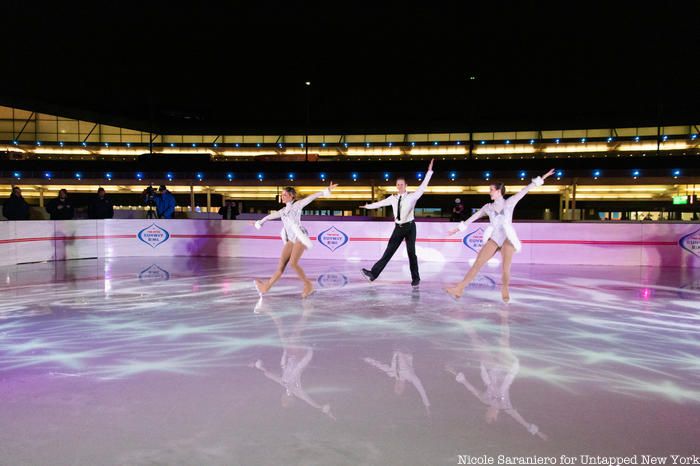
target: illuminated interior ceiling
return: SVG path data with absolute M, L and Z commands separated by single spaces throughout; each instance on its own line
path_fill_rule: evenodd
M 671 200 L 673 196 L 696 194 L 700 186 L 680 184 L 656 185 L 583 185 L 576 185 L 576 199 L 585 200 L 602 200 L 609 199 L 632 200 Z M 141 194 L 145 186 L 141 184 L 132 185 L 115 183 L 99 184 L 90 179 L 82 183 L 69 182 L 45 185 L 41 184 L 20 184 L 24 198 L 39 198 L 42 191 L 45 197 L 55 197 L 59 189 L 64 188 L 71 193 L 95 193 L 99 187 L 103 187 L 109 194 Z M 168 189 L 175 194 L 204 194 L 208 193 L 222 195 L 227 198 L 258 200 L 273 200 L 285 186 L 198 185 L 181 185 L 169 184 Z M 322 199 L 326 201 L 365 201 L 371 199 L 373 187 L 365 185 L 338 186 L 331 197 Z M 433 195 L 478 195 L 485 196 L 489 190 L 488 186 L 437 185 L 428 187 L 425 193 Z M 574 197 L 570 186 L 558 185 L 545 185 L 532 191 L 529 195 L 560 195 Z M 388 185 L 374 188 L 374 198 L 378 199 L 395 192 L 395 187 Z M 297 191 L 304 196 L 319 191 L 320 186 L 296 186 Z M 0 183 L 0 196 L 9 196 L 13 185 Z M 524 185 L 516 186 L 509 186 L 510 192 L 516 192 Z
M 316 135 L 168 135 L 151 133 L 0 106 L 0 150 L 30 157 L 51 155 L 69 158 L 88 159 L 97 157 L 134 158 L 146 152 L 174 154 L 207 154 L 215 160 L 225 160 L 237 157 L 282 156 L 304 156 L 309 153 L 322 157 L 463 156 L 485 157 L 506 155 L 525 156 L 553 156 L 627 152 L 638 153 L 661 151 L 688 151 L 698 153 L 700 141 L 700 124 L 677 126 L 539 131 L 510 131 L 466 133 L 354 134 Z
M 268 160 L 286 156 L 303 157 L 309 152 L 321 158 L 351 157 L 466 157 L 470 151 L 473 157 L 560 157 L 605 155 L 620 156 L 622 152 L 645 155 L 658 150 L 692 154 L 699 154 L 698 125 L 680 126 L 570 130 L 464 133 L 358 134 L 312 135 L 171 135 L 155 134 L 91 122 L 75 120 L 8 107 L 0 107 L 0 151 L 22 158 L 52 158 L 80 160 L 111 159 L 131 160 L 146 152 L 187 155 L 206 155 L 215 160 L 226 160 L 264 156 Z M 695 194 L 695 185 L 682 185 L 648 177 L 643 180 L 609 179 L 606 185 L 577 183 L 576 199 L 591 199 L 670 200 L 673 195 Z M 28 198 L 37 197 L 43 189 L 46 196 L 51 196 L 62 187 L 77 193 L 93 193 L 100 185 L 110 193 L 141 193 L 146 182 L 135 184 L 133 179 L 125 180 L 115 175 L 115 179 L 23 179 L 19 175 L 0 187 L 0 195 L 8 195 L 13 181 L 20 185 Z M 274 198 L 282 187 L 280 180 L 235 182 L 232 177 L 228 180 L 167 180 L 168 187 L 176 194 L 211 193 L 233 198 L 266 200 Z M 381 197 L 393 191 L 393 182 L 380 183 L 373 187 L 359 179 L 347 182 L 335 191 L 331 201 L 364 200 Z M 485 195 L 488 190 L 487 184 L 465 185 L 454 179 L 438 181 L 426 191 L 434 195 Z M 532 193 L 571 196 L 564 184 L 547 184 Z M 319 190 L 318 186 L 300 186 L 299 191 L 304 195 Z M 520 182 L 508 183 L 512 190 L 525 183 L 522 178 Z

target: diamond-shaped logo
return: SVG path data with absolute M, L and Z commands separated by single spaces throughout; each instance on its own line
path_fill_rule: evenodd
M 319 242 L 330 250 L 334 251 L 339 248 L 346 244 L 349 240 L 348 235 L 334 227 L 332 227 L 320 233 L 319 233 L 317 238 Z
M 480 274 L 469 284 L 469 288 L 480 288 L 493 289 L 496 287 L 496 283 L 494 279 L 486 275 Z
M 318 285 L 322 288 L 341 288 L 347 285 L 349 280 L 347 276 L 341 273 L 335 272 L 330 272 L 319 275 L 317 281 Z
M 483 245 L 483 236 L 484 230 L 480 227 L 472 232 L 464 236 L 463 241 L 464 245 L 470 249 L 478 253 Z
M 699 229 L 691 233 L 680 238 L 679 245 L 684 249 L 695 255 L 700 257 L 700 229 Z
M 155 224 L 153 224 L 146 228 L 145 228 L 138 233 L 138 238 L 145 243 L 154 248 L 163 243 L 169 239 L 170 235 L 166 230 L 160 227 Z
M 169 272 L 163 269 L 156 264 L 153 264 L 139 273 L 139 280 L 146 282 L 147 281 L 166 281 L 170 279 L 170 275 Z

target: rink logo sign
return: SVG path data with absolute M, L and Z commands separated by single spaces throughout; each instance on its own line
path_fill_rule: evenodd
M 155 264 L 153 264 L 139 273 L 139 277 L 140 281 L 166 281 L 170 279 L 170 275 L 169 272 L 161 268 Z
M 695 292 L 700 291 L 700 280 L 696 280 L 695 282 L 689 283 L 684 285 L 680 287 L 680 291 L 678 293 L 681 298 L 690 300 L 692 299 L 696 299 L 696 295 Z
M 326 247 L 331 251 L 334 251 L 339 248 L 346 244 L 349 240 L 348 235 L 334 227 L 332 227 L 320 233 L 319 233 L 317 238 L 320 243 Z
M 485 275 L 480 274 L 469 284 L 470 288 L 478 288 L 493 289 L 496 287 L 496 283 L 494 279 L 490 277 Z
M 143 242 L 154 248 L 163 243 L 169 239 L 170 235 L 166 230 L 154 224 L 152 224 L 139 232 L 137 236 Z
M 695 255 L 700 257 L 700 229 L 691 233 L 680 238 L 679 244 L 682 248 Z
M 479 228 L 474 231 L 464 236 L 463 241 L 464 245 L 473 251 L 478 253 L 483 245 L 483 238 L 484 230 L 481 228 Z
M 347 285 L 349 280 L 347 276 L 341 273 L 333 272 L 329 272 L 331 273 L 320 274 L 317 280 L 319 287 L 324 288 L 341 288 Z

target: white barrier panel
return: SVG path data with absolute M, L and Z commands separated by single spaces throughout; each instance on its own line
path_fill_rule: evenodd
M 20 221 L 18 222 L 11 222 L 15 224 L 15 263 L 35 262 L 51 260 L 55 260 L 55 222 L 49 221 Z
M 0 222 L 0 264 L 14 264 L 18 262 L 16 258 L 16 243 L 12 240 L 16 237 L 15 230 L 17 222 L 11 221 L 6 222 Z
M 543 224 L 531 224 L 532 230 L 523 242 L 523 249 L 530 249 L 533 258 L 531 262 L 541 264 L 552 264 L 573 263 L 585 265 L 604 265 L 637 266 L 642 264 L 642 249 L 655 245 L 645 245 L 642 240 L 642 229 L 640 224 L 604 224 L 572 223 Z M 669 250 L 670 255 L 676 251 Z
M 97 233 L 98 222 L 91 220 L 78 220 L 74 221 L 59 221 L 53 222 L 55 225 L 55 260 L 60 260 L 76 258 L 87 258 L 98 257 L 98 241 L 100 238 Z
M 281 222 L 268 222 L 258 231 L 246 221 L 168 220 L 119 220 L 103 220 L 4 222 L 0 224 L 0 264 L 10 264 L 58 259 L 74 259 L 90 257 L 163 256 L 202 256 L 278 258 L 282 244 L 280 236 Z M 514 259 L 515 263 L 538 264 L 565 264 L 700 267 L 700 225 L 696 223 L 660 224 L 636 223 L 518 223 L 514 225 L 523 244 L 523 249 Z M 394 228 L 392 222 L 352 222 L 310 221 L 304 223 L 315 246 L 305 254 L 305 258 L 374 261 L 380 257 Z M 485 223 L 474 224 L 463 234 L 449 238 L 445 233 L 454 224 L 427 222 L 418 222 L 418 238 L 416 247 L 419 260 L 426 262 L 463 262 L 474 259 L 481 246 Z M 407 256 L 403 244 L 397 252 L 398 257 Z

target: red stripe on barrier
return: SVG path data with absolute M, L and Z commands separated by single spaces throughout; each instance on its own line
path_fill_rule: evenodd
M 0 244 L 16 243 L 21 242 L 43 241 L 52 241 L 55 239 L 52 237 L 38 237 L 36 238 L 20 238 L 4 240 L 0 240 Z
M 173 234 L 169 237 L 174 238 L 188 238 L 192 239 L 197 238 L 222 239 L 272 239 L 279 240 L 281 239 L 280 235 L 269 236 L 259 235 L 226 235 L 204 234 L 200 235 L 182 234 Z M 310 237 L 310 239 L 315 240 L 317 237 Z
M 27 242 L 48 241 L 59 241 L 82 240 L 90 239 L 94 240 L 101 239 L 123 239 L 136 238 L 136 235 L 115 235 L 93 236 L 69 236 L 45 237 L 23 238 L 19 238 L 4 240 L 0 240 L 0 244 Z
M 672 241 L 608 241 L 586 240 L 554 240 L 545 239 L 541 240 L 521 240 L 525 244 L 548 244 L 589 245 L 612 246 L 676 246 L 678 242 Z M 64 241 L 110 239 L 135 239 L 137 235 L 128 235 L 77 236 L 20 238 L 0 240 L 0 244 L 46 241 Z M 170 238 L 189 239 L 245 239 L 268 240 L 279 240 L 281 236 L 253 235 L 227 235 L 205 234 L 198 235 L 194 234 L 171 234 Z M 416 242 L 425 243 L 461 243 L 462 239 L 436 238 L 418 238 Z M 389 237 L 350 237 L 349 242 L 386 242 Z M 314 241 L 318 238 L 312 235 L 310 239 Z
M 522 243 L 533 244 L 581 244 L 604 245 L 641 246 L 674 246 L 678 244 L 676 242 L 652 241 L 647 242 L 643 241 L 606 241 L 584 240 L 522 240 Z
M 419 242 L 439 242 L 450 243 L 454 242 L 459 243 L 463 241 L 459 239 L 439 238 L 417 238 L 416 241 Z M 363 238 L 351 237 L 348 241 L 369 242 L 387 242 L 389 239 L 389 237 L 379 238 L 369 237 Z

